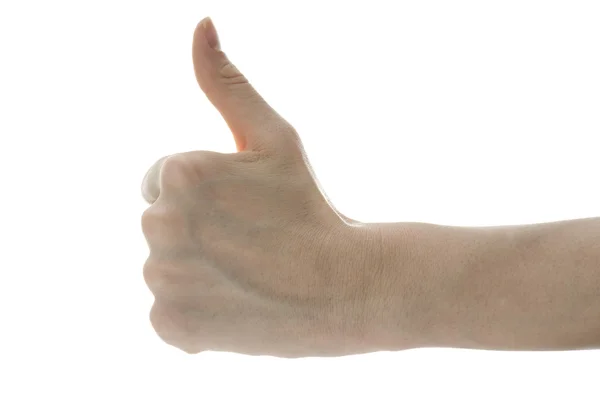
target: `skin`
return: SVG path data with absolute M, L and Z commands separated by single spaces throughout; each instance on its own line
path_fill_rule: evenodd
M 161 340 L 191 354 L 208 350 L 283 357 L 334 356 L 432 346 L 489 349 L 570 349 L 600 347 L 600 223 L 596 220 L 567 221 L 553 224 L 480 228 L 453 227 L 420 223 L 366 224 L 345 217 L 330 203 L 312 172 L 297 131 L 264 101 L 220 48 L 217 33 L 209 17 L 197 25 L 193 41 L 193 64 L 199 86 L 223 117 L 232 132 L 238 152 L 231 155 L 200 150 L 161 157 L 148 171 L 142 184 L 142 195 L 150 205 L 142 216 L 142 229 L 151 250 L 142 274 L 156 299 L 150 311 L 150 322 Z M 577 241 L 565 242 L 564 236 L 577 235 Z

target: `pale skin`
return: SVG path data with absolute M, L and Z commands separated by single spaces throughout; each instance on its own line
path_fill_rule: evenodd
M 311 170 L 297 131 L 266 103 L 221 49 L 213 23 L 207 18 L 196 27 L 193 40 L 193 62 L 198 85 L 225 120 L 232 133 L 238 152 L 230 154 L 202 151 L 172 154 L 155 162 L 142 183 L 142 195 L 151 206 L 142 215 L 142 228 L 151 252 L 144 266 L 144 279 L 156 299 L 150 311 L 150 321 L 160 339 L 190 354 L 209 350 L 284 357 L 334 356 L 425 347 L 447 347 L 502 350 L 561 350 L 600 348 L 600 219 L 594 218 L 530 225 L 487 227 L 462 227 L 417 223 L 362 223 L 342 215 L 327 198 Z

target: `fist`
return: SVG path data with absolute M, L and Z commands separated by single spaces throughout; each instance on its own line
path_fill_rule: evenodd
M 374 253 L 370 249 L 374 240 L 365 228 L 338 213 L 326 198 L 314 177 L 295 129 L 273 110 L 220 50 L 217 35 L 210 18 L 199 25 L 194 33 L 193 54 L 195 74 L 201 88 L 226 121 L 234 137 L 239 152 L 231 154 L 197 151 L 166 156 L 155 163 L 143 179 L 142 194 L 151 206 L 142 215 L 142 228 L 151 252 L 144 266 L 144 279 L 156 299 L 150 311 L 150 321 L 158 336 L 167 343 L 189 353 L 211 350 L 286 357 L 321 356 L 352 354 L 369 329 L 368 303 L 373 289 L 368 276 Z

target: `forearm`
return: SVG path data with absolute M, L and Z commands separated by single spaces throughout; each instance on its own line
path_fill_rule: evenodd
M 387 316 L 375 334 L 383 350 L 395 350 L 395 335 L 410 335 L 415 347 L 446 347 L 509 350 L 562 350 L 600 348 L 600 218 L 589 218 L 541 224 L 493 227 L 457 227 L 418 223 L 385 224 L 369 225 L 381 233 L 382 249 L 388 281 L 398 268 L 403 276 L 383 283 L 381 318 Z

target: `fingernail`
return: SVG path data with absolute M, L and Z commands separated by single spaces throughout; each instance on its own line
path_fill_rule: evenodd
M 209 46 L 212 48 L 221 51 L 220 45 L 220 41 L 216 29 L 212 20 L 210 17 L 206 17 L 200 22 L 202 26 L 204 34 Z

